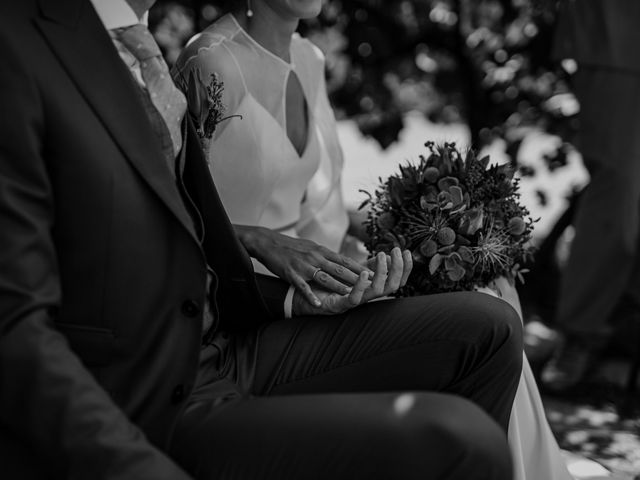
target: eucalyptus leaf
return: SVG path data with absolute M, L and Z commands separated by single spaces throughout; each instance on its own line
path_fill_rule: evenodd
M 435 273 L 441 265 L 443 261 L 443 257 L 440 253 L 436 253 L 431 259 L 429 263 L 429 273 L 432 275 L 436 274 Z

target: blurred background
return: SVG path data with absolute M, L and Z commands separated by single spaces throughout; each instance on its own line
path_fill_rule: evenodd
M 418 158 L 427 140 L 448 141 L 488 152 L 495 162 L 514 164 L 521 179 L 522 200 L 537 221 L 534 234 L 538 252 L 524 283 L 519 289 L 527 322 L 551 323 L 555 312 L 558 278 L 570 247 L 572 233 L 571 220 L 576 197 L 589 180 L 578 151 L 573 147 L 580 107 L 572 91 L 572 75 L 578 67 L 572 59 L 553 61 L 550 54 L 556 22 L 556 0 L 326 0 L 320 17 L 300 24 L 300 33 L 316 44 L 326 55 L 326 76 L 330 98 L 339 122 L 339 134 L 345 154 L 344 193 L 349 207 L 355 209 L 365 197 L 359 190 L 373 191 L 381 179 L 396 171 L 399 163 Z M 592 457 L 614 470 L 632 476 L 640 472 L 640 418 L 637 401 L 624 393 L 629 358 L 612 355 L 600 374 L 598 386 L 571 399 L 544 398 L 549 419 L 562 447 Z M 222 13 L 220 0 L 158 0 L 151 12 L 148 23 L 171 66 L 190 37 L 217 19 Z
M 373 191 L 380 178 L 392 173 L 400 162 L 417 158 L 426 140 L 451 141 L 489 151 L 496 162 L 512 162 L 521 177 L 522 200 L 538 220 L 535 232 L 536 242 L 543 246 L 538 270 L 529 275 L 528 287 L 521 292 L 527 312 L 548 320 L 554 317 L 557 264 L 563 261 L 571 235 L 570 218 L 561 216 L 572 205 L 571 199 L 589 180 L 572 143 L 578 127 L 579 106 L 571 90 L 571 75 L 577 68 L 574 60 L 552 61 L 550 56 L 556 17 L 556 2 L 551 0 L 326 0 L 321 16 L 300 25 L 300 33 L 315 43 L 326 54 L 326 75 L 330 98 L 340 123 L 340 136 L 345 153 L 344 192 L 349 206 L 355 209 L 364 198 L 359 189 Z M 221 0 L 159 0 L 150 14 L 150 25 L 171 66 L 187 40 L 221 16 Z

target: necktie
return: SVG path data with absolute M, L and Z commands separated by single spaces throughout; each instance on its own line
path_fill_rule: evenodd
M 130 54 L 138 61 L 142 78 L 154 107 L 160 114 L 170 134 L 173 145 L 174 162 L 182 146 L 182 135 L 181 124 L 187 108 L 187 102 L 181 91 L 176 88 L 170 75 L 168 67 L 162 57 L 160 49 L 147 27 L 141 24 L 137 24 L 130 27 L 112 30 L 112 37 L 123 45 Z M 214 318 L 210 303 L 209 296 L 213 279 L 212 273 L 208 270 L 207 279 L 207 295 L 203 315 L 203 342 L 208 342 L 215 331 L 212 327 L 214 323 Z M 130 67 L 135 66 L 123 58 Z M 170 170 L 174 172 L 174 168 L 170 165 Z
M 148 28 L 140 23 L 129 27 L 114 30 L 115 36 L 139 62 L 141 75 L 153 104 L 161 115 L 169 131 L 174 149 L 174 154 L 177 155 L 182 146 L 181 123 L 185 113 L 187 103 L 185 97 L 175 86 L 170 76 L 168 67 L 163 58 L 159 47 Z

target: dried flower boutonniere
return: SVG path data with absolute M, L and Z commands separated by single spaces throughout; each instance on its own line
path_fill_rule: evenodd
M 208 161 L 208 152 L 210 143 L 218 124 L 223 121 L 234 117 L 238 117 L 242 118 L 241 115 L 235 115 L 225 116 L 226 108 L 222 100 L 222 96 L 224 88 L 224 83 L 216 73 L 211 73 L 209 83 L 205 85 L 206 97 L 200 100 L 202 107 L 200 117 L 196 122 L 196 132 L 200 140 L 203 149 Z M 201 89 L 203 84 L 201 71 L 198 69 L 190 74 L 190 88 L 196 88 Z

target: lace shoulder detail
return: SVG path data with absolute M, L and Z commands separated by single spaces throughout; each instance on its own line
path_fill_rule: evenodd
M 172 74 L 176 84 L 186 95 L 190 114 L 206 151 L 209 144 L 232 118 L 236 117 L 235 112 L 246 92 L 245 82 L 234 55 L 229 47 L 233 39 L 228 36 L 234 34 L 227 28 L 218 29 L 218 22 L 193 38 L 184 49 L 174 66 Z
M 206 54 L 210 54 L 215 57 L 216 51 L 220 49 L 226 42 L 232 40 L 238 32 L 237 26 L 225 16 L 201 32 L 195 35 L 189 40 L 181 53 L 175 66 L 178 71 L 188 67 L 189 63 L 193 62 L 201 55 Z

